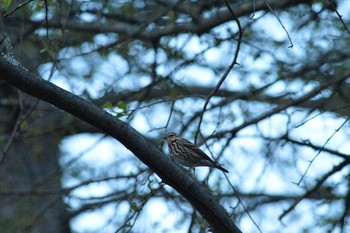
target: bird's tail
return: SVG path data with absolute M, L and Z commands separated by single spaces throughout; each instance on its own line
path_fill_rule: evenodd
M 214 167 L 226 173 L 229 173 L 229 171 L 222 167 L 219 163 L 215 163 Z

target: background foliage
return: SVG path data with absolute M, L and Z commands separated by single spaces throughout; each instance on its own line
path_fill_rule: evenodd
M 350 10 L 345 1 L 258 0 L 254 1 L 229 1 L 242 26 L 243 36 L 237 62 L 221 87 L 214 93 L 204 114 L 203 106 L 232 60 L 238 43 L 238 27 L 223 1 L 167 1 L 157 0 L 109 1 L 67 1 L 63 0 L 19 1 L 1 1 L 1 37 L 8 35 L 14 48 L 14 57 L 29 71 L 90 101 L 131 125 L 167 152 L 160 138 L 168 131 L 174 131 L 192 141 L 197 140 L 204 150 L 231 172 L 226 178 L 220 171 L 203 168 L 196 169 L 196 177 L 207 185 L 243 232 L 349 232 L 350 199 L 349 178 L 349 111 L 350 37 L 349 26 Z M 164 185 L 154 173 L 120 144 L 93 127 L 43 102 L 16 90 L 0 79 L 0 133 L 1 137 L 0 228 L 10 232 L 83 232 L 206 232 L 207 224 L 185 199 L 168 186 Z M 198 130 L 198 123 L 203 113 L 203 120 Z

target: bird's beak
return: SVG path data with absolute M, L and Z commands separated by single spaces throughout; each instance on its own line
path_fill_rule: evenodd
M 166 136 L 164 136 L 160 139 L 165 140 L 166 140 Z

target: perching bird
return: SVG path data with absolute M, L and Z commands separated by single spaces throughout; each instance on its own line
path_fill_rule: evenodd
M 216 168 L 228 174 L 228 171 L 219 164 L 211 159 L 208 155 L 203 152 L 198 146 L 172 132 L 169 132 L 164 139 L 167 141 L 170 153 L 170 158 L 183 166 L 190 167 L 190 170 L 198 166 L 206 166 Z

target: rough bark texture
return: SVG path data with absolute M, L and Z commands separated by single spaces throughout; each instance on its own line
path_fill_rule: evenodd
M 166 183 L 175 189 L 189 201 L 202 215 L 209 223 L 214 233 L 230 232 L 235 233 L 241 232 L 232 221 L 222 206 L 210 195 L 205 187 L 172 163 L 159 149 L 127 124 L 117 119 L 91 103 L 60 88 L 46 81 L 36 77 L 27 72 L 21 67 L 9 63 L 0 57 L 0 71 L 2 74 L 1 78 L 21 90 L 31 95 L 48 102 L 63 110 L 64 110 L 100 129 L 107 134 L 115 138 L 131 151 L 142 161 L 152 169 Z

